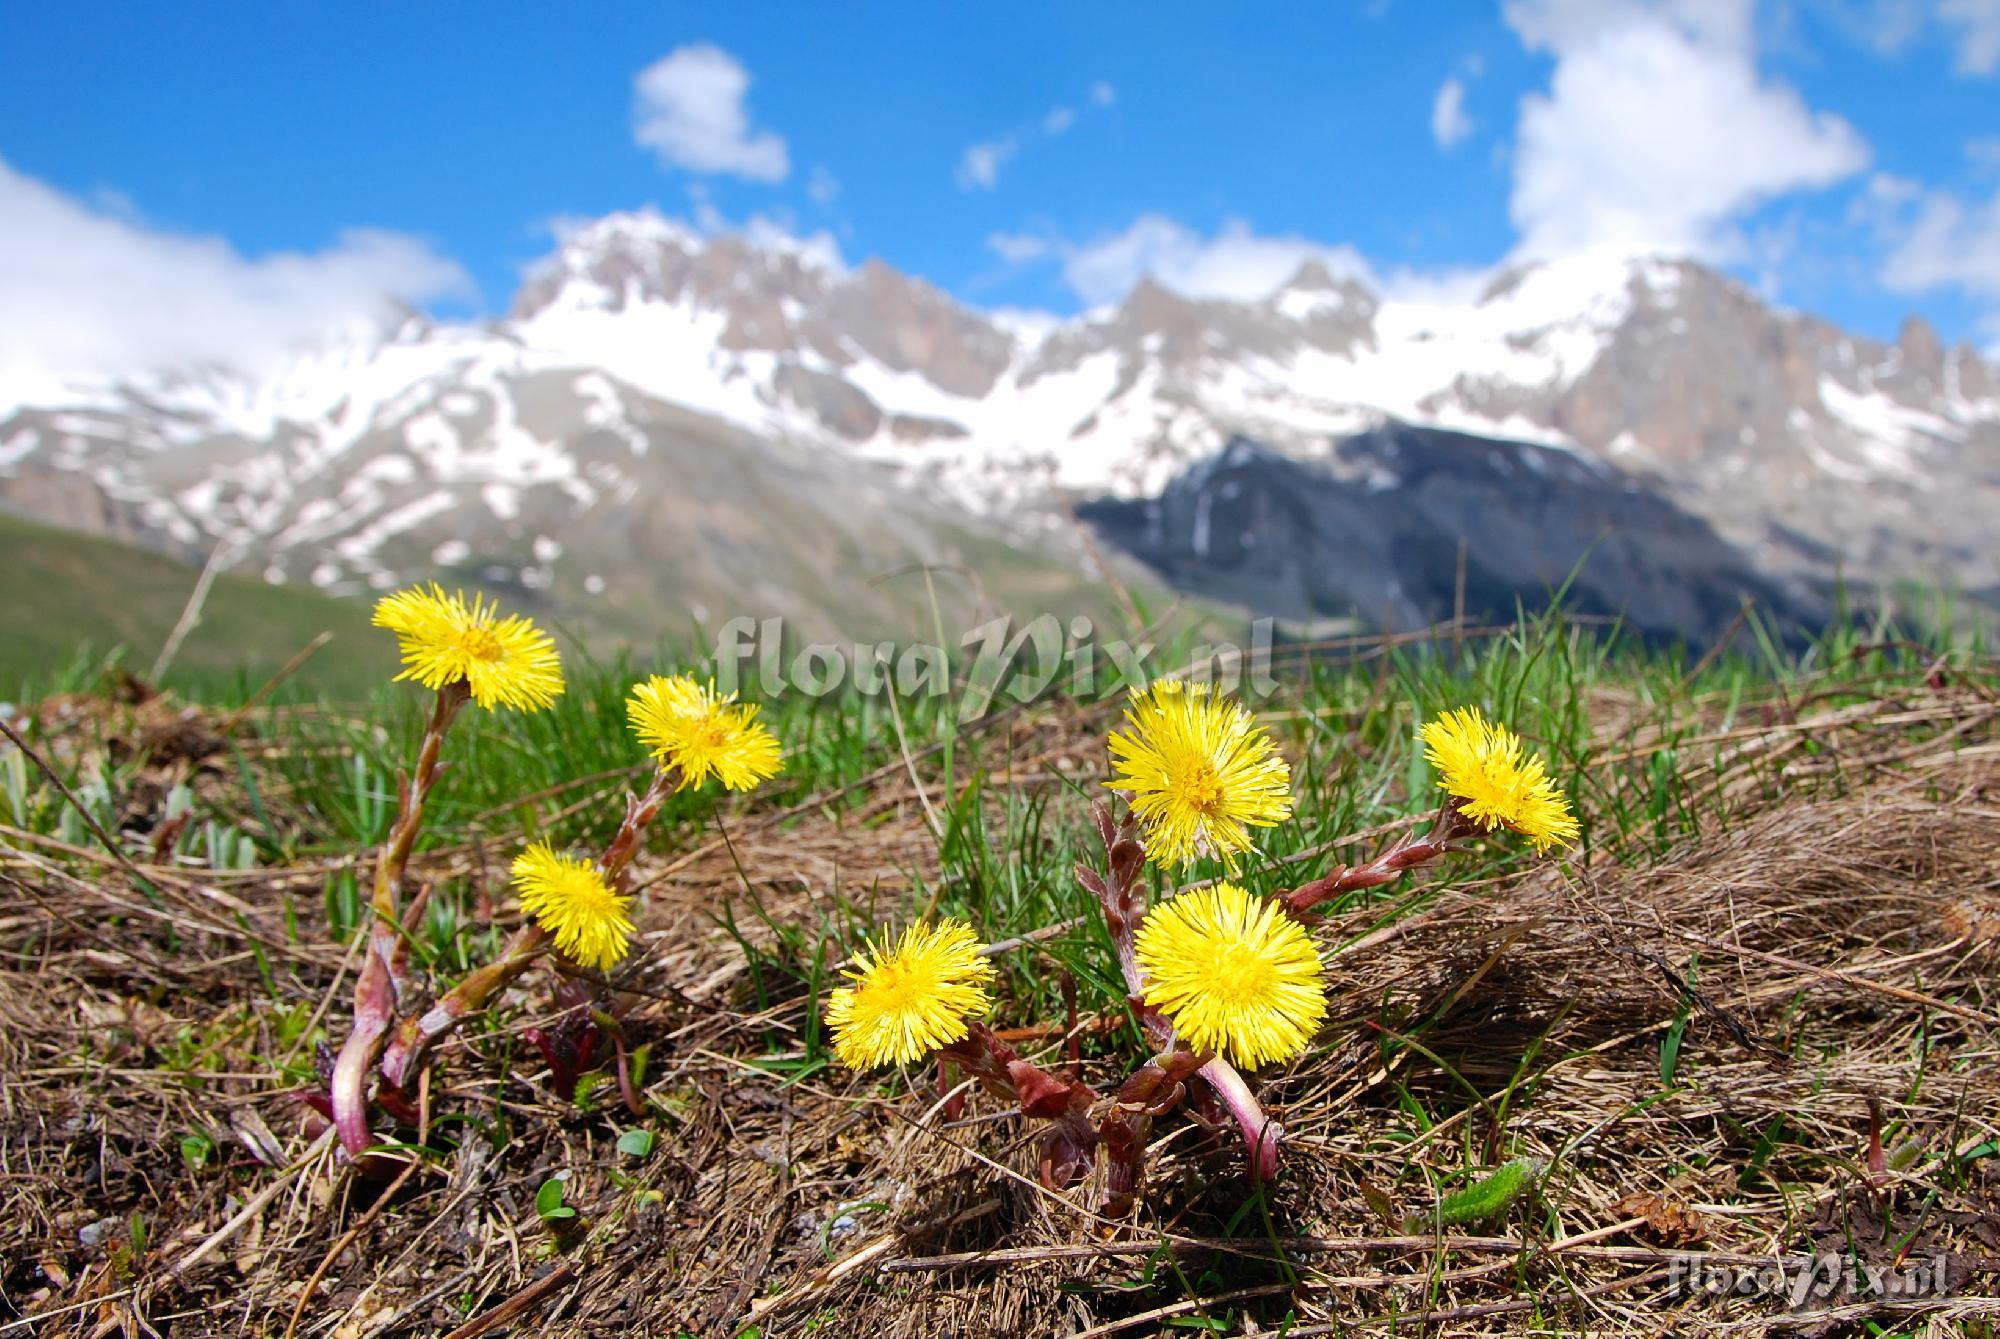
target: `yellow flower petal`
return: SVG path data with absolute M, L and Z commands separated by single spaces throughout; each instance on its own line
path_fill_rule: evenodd
M 497 608 L 478 595 L 469 602 L 461 591 L 448 595 L 434 583 L 430 588 L 405 590 L 383 598 L 376 606 L 372 622 L 396 633 L 404 669 L 396 678 L 414 680 L 434 690 L 463 679 L 473 700 L 486 709 L 498 705 L 529 711 L 548 707 L 565 691 L 560 662 L 552 639 L 524 616 L 499 617 Z
M 916 1061 L 968 1035 L 967 1018 L 987 1012 L 994 1002 L 987 988 L 996 976 L 970 926 L 950 919 L 933 929 L 920 924 L 909 926 L 893 944 L 887 935 L 866 945 L 847 974 L 855 983 L 832 991 L 824 1015 L 833 1032 L 835 1050 L 842 1063 L 855 1070 Z
M 1187 687 L 1168 679 L 1134 695 L 1125 715 L 1126 732 L 1114 731 L 1107 741 L 1114 765 L 1109 787 L 1133 793 L 1133 808 L 1143 827 L 1150 857 L 1161 862 L 1189 862 L 1201 855 L 1217 855 L 1227 861 L 1252 845 L 1248 827 L 1276 825 L 1292 813 L 1289 768 L 1266 731 L 1247 710 L 1233 700 L 1211 697 L 1205 684 Z
M 1478 708 L 1454 710 L 1425 725 L 1421 731 L 1428 761 L 1439 771 L 1439 786 L 1457 799 L 1460 812 L 1490 832 L 1504 826 L 1529 838 L 1538 854 L 1553 846 L 1569 846 L 1577 839 L 1580 829 L 1562 792 L 1551 782 L 1541 757 L 1526 753 L 1521 739 L 1503 726 L 1487 722 Z
M 1149 911 L 1136 936 L 1136 953 L 1149 982 L 1143 999 L 1171 1018 L 1180 1037 L 1195 1049 L 1212 1050 L 1247 1068 L 1297 1055 L 1304 1050 L 1325 1018 L 1326 1004 L 1319 957 L 1306 931 L 1268 899 L 1254 897 L 1233 883 L 1222 882 L 1174 897 Z
M 557 855 L 546 841 L 529 846 L 513 861 L 512 872 L 522 910 L 553 936 L 558 949 L 577 963 L 603 972 L 626 956 L 634 928 L 627 911 L 630 900 L 616 893 L 592 861 Z
M 654 676 L 635 686 L 627 702 L 629 726 L 664 767 L 679 768 L 682 789 L 699 785 L 712 773 L 729 789 L 747 792 L 782 768 L 782 750 L 775 736 L 757 720 L 758 706 L 735 703 L 734 694 L 718 694 L 712 683 L 704 686 L 688 675 Z

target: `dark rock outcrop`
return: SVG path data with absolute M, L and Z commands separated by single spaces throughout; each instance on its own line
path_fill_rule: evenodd
M 1104 537 L 1147 563 L 1179 589 L 1295 621 L 1353 615 L 1368 624 L 1412 628 L 1451 618 L 1457 596 L 1460 543 L 1465 542 L 1465 602 L 1469 618 L 1501 620 L 1544 606 L 1558 590 L 1570 612 L 1615 617 L 1648 641 L 1706 646 L 1730 628 L 1747 597 L 1787 635 L 1814 624 L 1825 612 L 1812 594 L 1777 587 L 1703 521 L 1662 497 L 1645 480 L 1576 454 L 1537 445 L 1394 424 L 1335 443 L 1326 462 L 1301 461 L 1238 437 L 1218 456 L 1191 468 L 1155 499 L 1093 501 L 1078 510 Z

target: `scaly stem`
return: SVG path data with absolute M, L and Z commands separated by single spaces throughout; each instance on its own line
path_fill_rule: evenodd
M 1136 955 L 1136 933 L 1146 914 L 1147 900 L 1142 878 L 1146 851 L 1137 836 L 1136 817 L 1129 809 L 1114 825 L 1107 805 L 1100 801 L 1092 804 L 1092 816 L 1105 850 L 1105 870 L 1101 873 L 1079 863 L 1074 870 L 1079 881 L 1100 903 L 1128 992 L 1128 1001 L 1149 1041 L 1164 1054 L 1174 1048 L 1174 1025 L 1156 1008 L 1144 1003 L 1145 975 Z
M 422 741 L 414 774 L 399 777 L 399 810 L 377 862 L 371 908 L 373 918 L 364 957 L 356 979 L 354 1025 L 336 1061 L 330 1092 L 335 1127 L 346 1156 L 358 1159 L 374 1142 L 367 1115 L 367 1077 L 403 994 L 407 946 L 399 899 L 409 857 L 422 824 L 426 799 L 442 771 L 440 756 L 445 733 L 471 693 L 465 681 L 459 679 L 440 688 Z
M 435 1042 L 450 1033 L 468 1016 L 481 1008 L 491 996 L 526 970 L 547 950 L 552 937 L 536 923 L 528 922 L 513 934 L 498 958 L 469 974 L 422 1015 L 403 1021 L 382 1059 L 381 1071 L 386 1081 L 403 1088 Z
M 1142 1185 L 1145 1144 L 1152 1119 L 1174 1109 L 1184 1098 L 1186 1080 L 1212 1058 L 1206 1053 L 1179 1047 L 1155 1057 L 1128 1076 L 1097 1128 L 1106 1156 L 1106 1204 L 1104 1213 L 1119 1218 L 1129 1211 Z
M 619 830 L 599 861 L 600 868 L 616 892 L 624 893 L 626 885 L 625 870 L 641 847 L 645 833 L 666 802 L 680 788 L 681 774 L 678 767 L 668 766 L 656 772 L 646 793 L 636 800 L 628 795 L 626 813 Z
M 1038 1164 L 1042 1182 L 1055 1190 L 1063 1188 L 1086 1175 L 1093 1160 L 1098 1137 L 1087 1117 L 1097 1095 L 1087 1086 L 1069 1078 L 1053 1075 L 1020 1058 L 1013 1048 L 981 1022 L 972 1021 L 966 1038 L 938 1050 L 940 1068 L 954 1063 L 997 1096 L 1015 1099 L 1024 1115 L 1052 1123 L 1041 1141 Z
M 526 971 L 550 947 L 550 935 L 531 921 L 515 933 L 498 959 L 469 974 L 421 1016 L 404 1021 L 383 1058 L 381 1069 L 386 1080 L 403 1088 L 434 1044 L 455 1029 L 466 1017 L 482 1008 L 492 996 Z M 627 866 L 641 848 L 646 830 L 678 786 L 680 774 L 677 768 L 658 770 L 643 797 L 627 796 L 625 819 L 598 864 L 615 891 L 625 890 Z
M 1359 867 L 1338 865 L 1322 877 L 1291 890 L 1279 899 L 1287 912 L 1297 917 L 1344 893 L 1385 885 L 1399 879 L 1406 872 L 1457 850 L 1456 843 L 1478 830 L 1460 811 L 1455 802 L 1448 801 L 1440 809 L 1429 830 L 1421 837 L 1408 833 L 1367 864 Z
M 1150 1105 L 1145 1118 L 1164 1112 L 1185 1093 L 1183 1075 L 1189 1053 L 1178 1047 L 1173 1021 L 1144 1001 L 1147 983 L 1136 953 L 1136 934 L 1147 910 L 1143 884 L 1144 848 L 1136 834 L 1136 820 L 1130 809 L 1114 826 L 1107 805 L 1094 803 L 1092 813 L 1107 855 L 1103 874 L 1079 864 L 1076 877 L 1100 901 L 1128 990 L 1128 1001 L 1149 1041 L 1159 1048 L 1160 1056 L 1132 1076 L 1134 1100 Z M 1198 1071 L 1236 1118 L 1243 1131 L 1253 1180 L 1261 1181 L 1275 1174 L 1282 1127 L 1268 1120 L 1239 1072 L 1222 1056 L 1207 1056 Z M 1105 1118 L 1099 1133 L 1112 1157 L 1110 1181 L 1113 1203 L 1136 1192 L 1146 1124 L 1134 1122 L 1116 1106 Z M 1150 1095 L 1157 1090 L 1169 1094 L 1164 1104 Z M 1147 1071 L 1166 1073 L 1171 1084 Z

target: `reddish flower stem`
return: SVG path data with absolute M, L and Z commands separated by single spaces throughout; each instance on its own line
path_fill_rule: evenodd
M 483 1006 L 497 992 L 516 979 L 550 948 L 551 936 L 532 920 L 517 930 L 497 959 L 471 973 L 423 1014 L 402 1023 L 380 1066 L 386 1080 L 403 1088 L 435 1044 Z M 625 817 L 598 864 L 614 891 L 623 892 L 627 884 L 627 868 L 642 846 L 646 831 L 678 786 L 680 774 L 677 768 L 657 770 L 644 796 L 627 796 Z
M 1038 1163 L 1043 1184 L 1061 1190 L 1088 1172 L 1094 1157 L 1098 1137 L 1087 1116 L 1097 1097 L 1094 1091 L 1080 1082 L 1048 1073 L 1024 1059 L 982 1022 L 971 1021 L 967 1037 L 939 1049 L 940 1066 L 955 1064 L 994 1095 L 1015 1100 L 1024 1115 L 1052 1123 L 1041 1142 Z
M 1280 1146 L 1284 1133 L 1283 1126 L 1268 1116 L 1240 1073 L 1218 1056 L 1200 1068 L 1200 1075 L 1212 1088 L 1224 1107 L 1236 1121 L 1245 1141 L 1251 1180 L 1260 1184 L 1273 1178 L 1278 1172 Z
M 627 884 L 626 869 L 641 847 L 647 830 L 667 801 L 680 788 L 682 775 L 678 767 L 668 766 L 655 772 L 647 791 L 640 797 L 627 796 L 626 811 L 619 830 L 599 861 L 599 867 L 616 892 L 624 893 Z
M 1130 808 L 1115 825 L 1107 805 L 1097 802 L 1091 810 L 1107 855 L 1104 873 L 1078 866 L 1078 880 L 1099 899 L 1128 990 L 1128 1000 L 1149 1041 L 1159 1048 L 1160 1056 L 1132 1077 L 1171 1093 L 1166 1110 L 1185 1093 L 1178 1076 L 1170 1087 L 1146 1076 L 1149 1069 L 1179 1069 L 1176 1032 L 1172 1021 L 1144 1000 L 1147 982 L 1136 954 L 1136 932 L 1146 913 L 1146 894 L 1141 881 L 1145 855 Z M 1206 1054 L 1198 1074 L 1222 1100 L 1243 1130 L 1252 1180 L 1260 1182 L 1275 1174 L 1282 1127 L 1267 1118 L 1240 1073 L 1224 1057 Z M 1114 1131 L 1109 1126 L 1126 1119 L 1114 1107 L 1099 1132 L 1116 1158 L 1130 1159 L 1129 1167 L 1112 1167 L 1113 1199 L 1121 1193 L 1116 1186 L 1128 1180 L 1135 1191 L 1145 1126 Z
M 551 946 L 549 933 L 531 920 L 517 930 L 497 957 L 455 985 L 419 1016 L 404 1020 L 382 1061 L 382 1077 L 402 1088 L 437 1042 L 485 1006 L 487 1001 L 532 965 Z M 655 772 L 643 796 L 626 795 L 626 816 L 597 864 L 614 891 L 625 891 L 627 868 L 646 840 L 646 830 L 681 783 L 678 766 Z
M 399 777 L 399 810 L 377 862 L 371 906 L 373 920 L 356 983 L 354 1025 L 336 1060 L 330 1090 L 334 1126 L 347 1157 L 358 1158 L 375 1142 L 367 1117 L 367 1077 L 403 994 L 408 932 L 399 909 L 400 895 L 409 856 L 421 827 L 427 798 L 443 769 L 440 758 L 444 735 L 471 694 L 467 683 L 460 679 L 438 689 L 432 715 L 423 736 L 414 773 Z
M 1413 832 L 1405 834 L 1365 866 L 1338 865 L 1322 877 L 1293 889 L 1279 899 L 1287 912 L 1297 917 L 1306 914 L 1313 908 L 1346 893 L 1384 885 L 1399 879 L 1405 872 L 1458 850 L 1457 842 L 1478 831 L 1451 800 L 1440 808 L 1429 830 L 1420 837 Z
M 1153 1058 L 1130 1075 L 1121 1086 L 1111 1106 L 1100 1122 L 1097 1133 L 1106 1153 L 1106 1213 L 1117 1218 L 1130 1210 L 1142 1185 L 1145 1145 L 1152 1118 L 1172 1110 L 1185 1098 L 1186 1081 L 1213 1058 L 1208 1054 L 1178 1046 Z

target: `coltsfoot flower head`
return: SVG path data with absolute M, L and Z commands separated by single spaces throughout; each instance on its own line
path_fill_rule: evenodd
M 948 919 L 934 928 L 913 924 L 893 943 L 887 934 L 867 944 L 846 974 L 855 983 L 832 991 L 825 1012 L 839 1059 L 852 1070 L 910 1063 L 968 1035 L 968 1019 L 990 1010 L 993 1000 L 988 988 L 996 974 L 968 924 Z
M 688 675 L 654 676 L 635 686 L 627 700 L 628 720 L 634 733 L 663 766 L 679 769 L 682 788 L 698 786 L 712 773 L 729 789 L 747 792 L 782 768 L 781 746 L 773 734 L 757 720 L 758 706 L 736 703 L 734 694 L 718 694 L 712 682 L 704 686 Z
M 1245 1069 L 1303 1052 L 1325 1018 L 1326 1006 L 1319 956 L 1306 931 L 1269 899 L 1254 897 L 1233 883 L 1221 882 L 1177 896 L 1152 908 L 1136 933 L 1136 954 L 1149 979 L 1144 999 L 1173 1020 L 1179 1035 L 1196 1049 L 1216 1051 Z
M 552 639 L 527 618 L 516 615 L 500 617 L 497 607 L 478 595 L 469 602 L 461 591 L 447 594 L 434 583 L 428 589 L 414 588 L 384 597 L 375 607 L 373 623 L 396 633 L 404 668 L 396 678 L 414 680 L 434 690 L 463 679 L 473 700 L 486 709 L 499 705 L 528 711 L 546 708 L 565 690 L 560 661 Z
M 1207 687 L 1163 680 L 1134 695 L 1125 714 L 1126 731 L 1114 731 L 1107 740 L 1114 765 L 1109 787 L 1133 792 L 1133 808 L 1145 832 L 1150 857 L 1161 862 L 1188 862 L 1200 855 L 1218 855 L 1226 861 L 1251 846 L 1249 826 L 1272 826 L 1291 816 L 1290 770 L 1269 736 L 1251 713 L 1234 700 L 1211 696 Z
M 558 949 L 577 963 L 603 972 L 626 956 L 634 927 L 628 915 L 628 899 L 614 891 L 593 861 L 558 855 L 547 842 L 532 844 L 513 861 L 512 872 L 522 909 L 553 937 Z
M 1491 832 L 1503 826 L 1528 837 L 1539 855 L 1552 846 L 1569 846 L 1581 831 L 1562 792 L 1550 781 L 1542 758 L 1527 753 L 1520 738 L 1503 726 L 1487 721 L 1477 708 L 1451 710 L 1422 728 L 1427 760 L 1439 771 L 1439 786 L 1455 798 L 1463 815 Z

